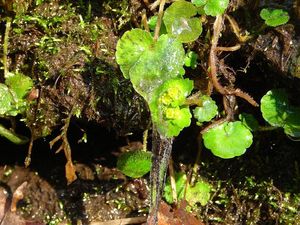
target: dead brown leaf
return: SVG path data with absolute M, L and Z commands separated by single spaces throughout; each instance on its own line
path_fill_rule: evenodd
M 75 171 L 76 171 L 74 166 L 72 162 L 72 161 L 69 160 L 69 162 L 68 160 L 65 166 L 65 175 L 67 179 L 68 184 L 69 184 L 76 180 L 77 178 Z
M 186 207 L 187 205 L 186 201 L 181 201 L 178 208 L 173 209 L 173 208 L 162 201 L 160 205 L 159 211 L 158 214 L 158 225 L 205 225 L 201 221 L 196 218 L 192 213 L 186 211 Z

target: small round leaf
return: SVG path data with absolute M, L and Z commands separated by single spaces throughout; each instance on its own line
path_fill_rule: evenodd
M 148 25 L 150 29 L 151 30 L 155 30 L 155 29 L 157 22 L 158 16 L 153 16 L 149 18 L 147 24 L 148 22 Z
M 274 89 L 269 91 L 262 97 L 261 102 L 261 110 L 263 118 L 270 124 L 273 126 L 282 127 L 285 133 L 291 136 L 296 137 L 300 137 L 300 108 L 289 105 L 288 99 L 287 95 L 285 91 L 281 89 Z
M 180 77 L 179 72 L 182 67 L 183 67 L 185 54 L 182 44 L 178 40 L 167 35 L 163 35 L 159 37 L 158 41 L 149 48 L 144 50 L 142 54 L 132 67 L 129 72 L 129 76 L 135 90 L 141 95 L 148 101 L 153 97 L 153 94 L 158 87 L 166 81 L 175 78 Z
M 260 17 L 264 20 L 265 20 L 265 23 L 269 26 L 275 27 L 281 25 L 286 24 L 289 20 L 290 17 L 289 16 L 288 12 L 285 11 L 281 9 L 276 9 L 264 8 L 266 9 L 262 9 L 260 13 Z
M 4 84 L 0 83 L 0 116 L 7 114 L 10 111 L 14 109 L 13 103 L 14 101 L 13 97 L 8 87 Z
M 288 135 L 292 136 L 293 137 L 300 137 L 300 109 L 299 107 L 295 107 L 291 106 L 289 109 L 288 114 L 285 125 L 282 127 L 284 128 L 284 132 Z
M 253 136 L 249 129 L 244 126 L 239 120 L 234 122 L 225 122 L 217 126 L 210 129 L 206 132 L 203 135 L 204 144 L 206 148 L 210 149 L 213 154 L 221 158 L 227 159 L 235 157 L 244 154 L 247 148 L 251 146 Z
M 129 151 L 131 152 L 126 152 L 119 156 L 117 163 L 117 168 L 123 173 L 127 176 L 134 178 L 139 178 L 143 176 L 150 171 L 152 163 L 151 160 L 151 156 L 152 156 L 151 152 L 139 151 Z
M 245 126 L 252 131 L 257 131 L 259 128 L 259 124 L 258 122 L 252 114 L 242 113 L 239 116 L 239 118 L 243 124 Z
M 194 41 L 199 37 L 202 32 L 202 26 L 201 22 L 199 18 L 191 18 L 197 14 L 197 8 L 191 2 L 181 1 L 175 1 L 171 6 L 166 9 L 163 19 L 165 25 L 168 33 L 172 34 L 178 37 L 181 42 L 186 43 Z
M 207 2 L 204 8 L 206 15 L 215 16 L 223 14 L 228 6 L 229 2 L 229 0 L 207 0 Z
M 281 127 L 285 125 L 287 116 L 288 105 L 289 105 L 287 96 L 284 90 L 280 89 L 274 89 L 269 91 L 262 97 L 261 102 L 261 106 L 260 106 L 263 118 L 270 124 L 273 126 L 276 126 Z
M 17 97 L 17 98 L 21 99 L 25 97 L 25 96 L 33 86 L 33 82 L 31 78 L 20 73 L 17 73 L 12 76 L 7 77 L 5 81 L 6 85 L 8 85 L 12 91 L 14 91 Z
M 200 107 L 196 107 L 193 111 L 194 116 L 200 123 L 205 122 L 207 122 L 214 118 L 217 114 L 218 112 L 218 108 L 214 100 L 210 99 L 212 98 L 206 95 L 204 95 L 200 97 L 200 98 L 202 102 L 202 106 Z
M 184 197 L 184 193 L 185 185 L 187 181 L 187 177 L 185 173 L 181 172 L 177 172 L 179 173 L 175 173 L 175 179 L 176 187 L 177 197 L 179 200 L 183 198 Z M 167 203 L 171 204 L 174 202 L 172 194 L 172 188 L 170 183 L 170 179 L 167 179 L 167 181 L 164 190 L 164 197 Z
M 141 54 L 153 44 L 153 39 L 150 33 L 140 29 L 133 29 L 131 30 L 124 33 L 124 34 L 118 42 L 117 44 L 116 51 L 116 60 L 119 65 L 124 77 L 128 79 L 129 77 L 129 71 L 131 68 L 137 61 L 140 58 Z

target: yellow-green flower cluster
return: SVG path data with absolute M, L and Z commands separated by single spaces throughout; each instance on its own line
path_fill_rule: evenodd
M 170 137 L 177 136 L 184 127 L 189 127 L 191 120 L 191 114 L 189 108 L 184 104 L 186 98 L 191 92 L 193 88 L 193 81 L 186 79 L 179 78 L 175 79 L 171 79 L 160 86 L 156 92 L 157 97 L 150 106 L 152 114 L 152 118 L 156 125 L 160 133 L 164 134 L 165 136 Z

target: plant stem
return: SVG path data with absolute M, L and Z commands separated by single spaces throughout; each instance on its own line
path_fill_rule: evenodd
M 160 4 L 159 9 L 157 23 L 155 28 L 154 37 L 154 41 L 157 41 L 159 36 L 160 29 L 162 21 L 163 14 L 164 10 L 165 0 L 160 0 Z
M 142 150 L 146 152 L 147 150 L 147 143 L 148 133 L 148 129 L 144 131 L 143 134 L 143 149 Z
M 7 78 L 8 76 L 9 71 L 8 68 L 7 56 L 8 54 L 8 46 L 9 34 L 11 26 L 11 20 L 13 20 L 9 17 L 6 17 L 6 25 L 4 37 L 3 48 L 3 62 L 4 74 L 4 78 Z
M 192 95 L 187 98 L 186 97 L 185 104 L 185 105 L 192 106 L 196 105 L 197 106 L 202 106 L 203 103 L 200 98 L 202 94 L 201 91 L 200 91 L 196 92 L 196 93 Z
M 195 185 L 193 184 L 195 183 L 197 174 L 199 173 L 201 160 L 202 146 L 203 141 L 202 139 L 202 135 L 203 134 L 199 133 L 197 138 L 198 146 L 198 150 L 196 158 L 194 165 L 192 169 L 192 173 L 191 178 L 189 182 L 191 185 Z
M 209 67 L 210 69 L 208 74 L 211 81 L 214 87 L 220 94 L 225 95 L 234 95 L 244 99 L 254 106 L 258 107 L 258 105 L 252 97 L 248 94 L 239 89 L 235 89 L 229 88 L 224 87 L 219 83 L 217 75 L 217 66 L 218 62 L 217 53 L 219 47 L 216 45 L 218 45 L 219 37 L 221 33 L 222 29 L 223 18 L 222 15 L 218 15 L 214 23 L 213 28 L 213 34 L 211 43 L 211 47 L 209 57 Z
M 20 136 L 16 134 L 10 130 L 6 128 L 0 124 L 0 136 L 2 136 L 6 138 L 10 141 L 14 143 L 15 144 L 19 145 L 24 144 L 28 142 L 28 138 L 26 137 Z
M 176 186 L 175 175 L 173 162 L 172 157 L 170 157 L 169 164 L 169 171 L 170 181 L 172 193 L 173 203 L 177 204 L 178 200 L 177 199 L 177 193 Z
M 223 95 L 226 94 L 225 88 L 219 83 L 217 76 L 217 58 L 216 54 L 219 37 L 221 32 L 223 19 L 221 15 L 218 15 L 215 20 L 213 27 L 213 34 L 211 42 L 211 47 L 209 55 L 209 66 L 210 70 L 208 74 L 213 85 L 219 93 Z
M 147 22 L 147 17 L 146 12 L 147 11 L 143 10 L 142 15 L 142 24 L 147 32 L 150 32 L 150 30 L 149 26 Z
M 152 166 L 150 174 L 150 182 L 151 192 L 150 190 L 151 198 L 149 214 L 147 221 L 147 225 L 156 225 L 158 220 L 157 216 L 159 208 L 165 182 L 166 172 L 170 158 L 171 154 L 173 139 L 171 138 L 167 138 L 159 134 L 155 126 L 153 126 L 152 135 L 152 154 L 153 152 L 152 161 Z
M 279 127 L 271 126 L 260 126 L 258 129 L 258 131 L 272 131 L 278 129 L 279 129 Z

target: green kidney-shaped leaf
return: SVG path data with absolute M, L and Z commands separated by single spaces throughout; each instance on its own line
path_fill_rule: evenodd
M 116 51 L 116 60 L 119 65 L 124 77 L 128 79 L 129 77 L 129 71 L 131 67 L 135 64 L 141 55 L 142 54 L 143 54 L 145 50 L 150 48 L 150 46 L 154 44 L 153 39 L 150 33 L 140 29 L 133 29 L 131 30 L 124 33 L 124 34 L 118 42 L 117 44 Z
M 242 122 L 244 126 L 245 126 L 252 131 L 257 131 L 259 128 L 259 124 L 258 122 L 252 114 L 243 113 L 242 112 L 239 116 L 240 121 Z
M 285 133 L 291 136 L 296 137 L 300 137 L 300 107 L 296 107 L 289 105 L 288 99 L 287 95 L 285 91 L 281 89 L 274 89 L 269 91 L 262 97 L 261 102 L 261 110 L 263 118 L 270 124 L 273 126 L 282 127 Z
M 204 5 L 204 10 L 206 14 L 206 15 L 215 16 L 223 14 L 228 6 L 229 2 L 229 0 L 207 0 L 207 2 L 205 6 Z
M 24 98 L 28 92 L 29 92 L 33 85 L 33 82 L 31 78 L 20 73 L 17 73 L 12 76 L 7 77 L 5 81 L 5 82 L 16 95 L 17 98 L 20 99 Z
M 260 16 L 264 21 L 265 19 L 265 23 L 269 26 L 275 27 L 281 25 L 282 25 L 288 22 L 290 17 L 289 16 L 288 12 L 285 11 L 281 9 L 276 9 L 264 8 L 266 9 L 262 9 L 260 13 Z
M 200 123 L 205 122 L 207 122 L 214 118 L 217 114 L 218 112 L 218 108 L 214 100 L 210 99 L 212 98 L 206 95 L 204 95 L 200 97 L 200 98 L 202 102 L 202 106 L 200 107 L 196 107 L 193 111 L 194 116 Z
M 12 95 L 8 87 L 4 84 L 0 83 L 0 116 L 2 116 L 6 114 L 14 108 L 13 105 L 14 100 Z
M 288 114 L 286 121 L 286 122 L 283 127 L 284 128 L 284 132 L 288 135 L 292 136 L 293 137 L 300 137 L 300 109 L 299 107 L 295 107 L 291 106 L 289 109 Z
M 149 48 L 144 50 L 143 54 L 141 55 L 139 59 L 129 71 L 129 76 L 135 90 L 141 95 L 149 102 L 153 96 L 153 94 L 158 87 L 168 80 L 175 78 L 181 77 L 179 71 L 183 68 L 185 53 L 182 44 L 175 38 L 168 35 L 161 35 L 156 43 Z
M 203 135 L 204 144 L 206 148 L 210 149 L 212 153 L 216 156 L 226 159 L 232 158 L 244 154 L 247 148 L 251 146 L 253 136 L 249 129 L 244 126 L 239 120 L 234 122 L 225 122 L 217 126 L 210 129 L 206 132 Z
M 261 104 L 260 108 L 262 113 L 263 118 L 270 124 L 273 126 L 283 127 L 285 125 L 287 117 L 288 107 L 289 104 L 287 95 L 284 90 L 280 89 L 274 89 L 269 91 L 263 96 L 261 100 Z
M 175 1 L 171 6 L 167 8 L 164 14 L 163 21 L 166 27 L 168 33 L 172 34 L 178 37 L 181 42 L 186 43 L 194 41 L 199 37 L 202 32 L 202 26 L 201 22 L 199 18 L 190 18 L 197 14 L 197 9 L 191 2 L 181 1 Z
M 151 160 L 151 156 L 152 156 L 151 152 L 139 151 L 129 151 L 131 152 L 126 152 L 119 156 L 117 163 L 117 168 L 123 173 L 127 176 L 134 178 L 138 178 L 143 176 L 150 171 L 152 163 Z

